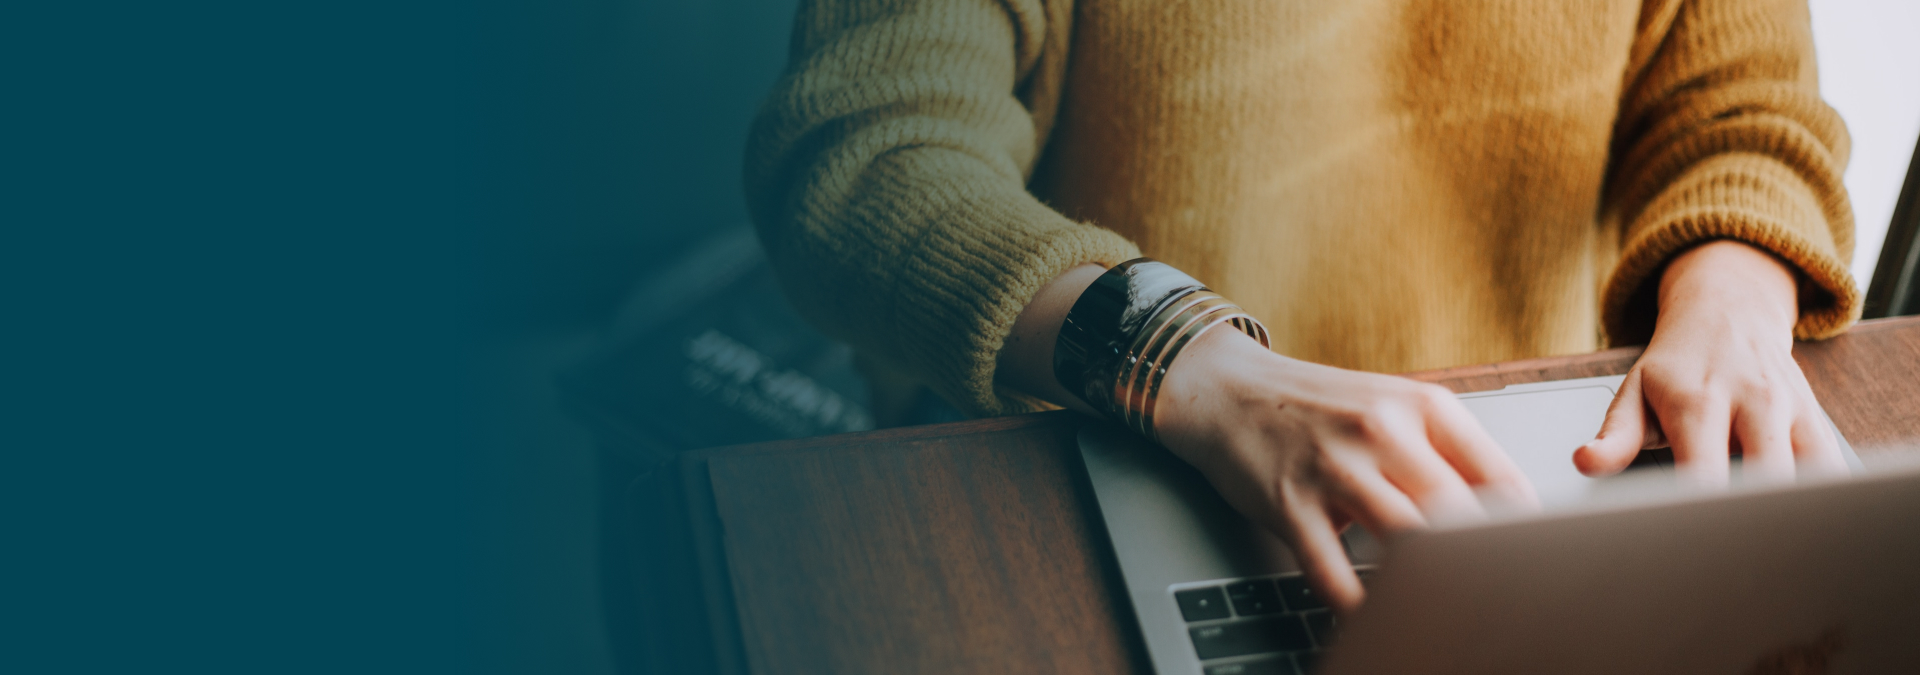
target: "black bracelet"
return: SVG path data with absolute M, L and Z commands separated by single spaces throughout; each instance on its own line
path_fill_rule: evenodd
M 1152 410 L 1161 377 L 1181 347 L 1215 324 L 1228 322 L 1267 344 L 1266 330 L 1241 310 L 1189 276 L 1168 265 L 1142 257 L 1117 265 L 1098 278 L 1076 301 L 1063 324 L 1055 346 L 1053 366 L 1057 382 L 1092 407 L 1152 438 Z
M 1142 327 L 1158 311 L 1179 298 L 1205 288 L 1197 280 L 1165 264 L 1146 258 L 1137 258 L 1115 266 L 1099 277 L 1076 301 L 1062 325 L 1054 350 L 1053 368 L 1056 379 L 1064 388 L 1098 410 L 1107 411 L 1114 408 L 1114 385 L 1122 368 L 1128 366 L 1130 350 Z

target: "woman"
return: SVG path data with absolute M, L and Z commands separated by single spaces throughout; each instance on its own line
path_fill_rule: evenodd
M 1593 475 L 1620 470 L 1639 449 L 1670 443 L 1683 473 L 1709 485 L 1726 482 L 1730 449 L 1742 451 L 1747 472 L 1776 479 L 1842 464 L 1789 349 L 1794 336 L 1815 340 L 1846 330 L 1860 310 L 1850 275 L 1851 213 L 1839 181 L 1848 143 L 1840 120 L 1818 97 L 1805 0 L 1714 2 L 1598 0 L 1559 3 L 1362 0 L 1354 2 L 1043 0 L 824 0 L 805 4 L 796 19 L 791 64 L 756 122 L 748 151 L 747 190 L 763 240 L 795 303 L 823 328 L 980 416 L 1055 404 L 1127 421 L 1200 469 L 1236 508 L 1290 542 L 1313 584 L 1344 612 L 1363 599 L 1336 535 L 1350 520 L 1381 533 L 1478 513 L 1475 490 L 1524 502 L 1533 496 L 1522 475 L 1445 389 L 1378 374 L 1593 350 L 1602 343 L 1649 345 L 1622 387 L 1599 437 L 1572 458 Z M 1103 300 L 1190 285 L 1184 271 L 1264 327 L 1201 331 L 1167 315 L 1170 299 L 1127 321 L 1087 318 Z M 1132 355 L 1164 370 L 1157 391 L 1131 390 L 1142 367 L 1082 356 L 1088 344 L 1135 344 L 1168 325 L 1195 333 L 1175 350 Z M 1115 267 L 1144 253 L 1172 267 Z

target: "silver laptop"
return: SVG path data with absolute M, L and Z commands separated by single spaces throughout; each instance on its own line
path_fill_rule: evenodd
M 1383 548 L 1355 527 L 1344 538 L 1370 598 L 1350 625 L 1343 625 L 1311 594 L 1285 544 L 1235 513 L 1197 472 L 1164 450 L 1114 427 L 1095 425 L 1080 433 L 1079 445 L 1146 644 L 1159 674 L 1251 675 L 1275 673 L 1810 673 L 1920 672 L 1920 468 L 1867 472 L 1843 437 L 1841 444 L 1855 477 L 1699 495 L 1665 488 L 1658 468 L 1596 481 L 1573 469 L 1570 452 L 1596 435 L 1621 376 L 1523 385 L 1460 397 L 1533 481 L 1546 508 L 1542 513 L 1407 536 Z

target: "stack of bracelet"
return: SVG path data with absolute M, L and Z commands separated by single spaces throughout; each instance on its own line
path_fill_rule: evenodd
M 1153 423 L 1156 398 L 1167 369 L 1185 346 L 1207 330 L 1226 322 L 1267 346 L 1270 342 L 1265 327 L 1238 307 L 1178 270 L 1148 258 L 1138 258 L 1113 267 L 1100 277 L 1074 304 L 1063 325 L 1054 350 L 1054 372 L 1059 384 L 1111 418 L 1148 438 L 1159 440 Z

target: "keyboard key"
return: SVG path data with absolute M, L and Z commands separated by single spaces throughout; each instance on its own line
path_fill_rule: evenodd
M 1283 610 L 1279 594 L 1270 580 L 1261 579 L 1230 584 L 1225 587 L 1235 612 L 1242 616 L 1250 616 L 1277 613 Z
M 1174 594 L 1185 621 L 1192 622 L 1226 618 L 1230 616 L 1226 599 L 1219 586 L 1181 591 Z
M 1323 648 L 1332 647 L 1337 631 L 1337 627 L 1334 615 L 1330 612 L 1322 610 L 1304 614 L 1303 618 L 1316 643 Z
M 1241 596 L 1264 592 L 1271 592 L 1273 588 L 1272 580 L 1266 579 L 1252 579 L 1228 584 L 1225 588 L 1228 596 Z
M 1297 576 L 1281 578 L 1277 580 L 1280 594 L 1284 598 L 1287 608 L 1291 611 L 1304 611 L 1327 608 L 1312 590 L 1303 577 Z
M 1206 667 L 1203 675 L 1299 675 L 1291 661 L 1285 657 L 1277 659 L 1217 665 Z
M 1311 648 L 1312 644 L 1304 626 L 1296 615 L 1285 615 L 1249 621 L 1188 629 L 1200 660 L 1274 652 L 1302 650 Z
M 1298 672 L 1310 675 L 1313 673 L 1322 654 L 1322 651 L 1317 651 L 1299 652 L 1292 654 Z

